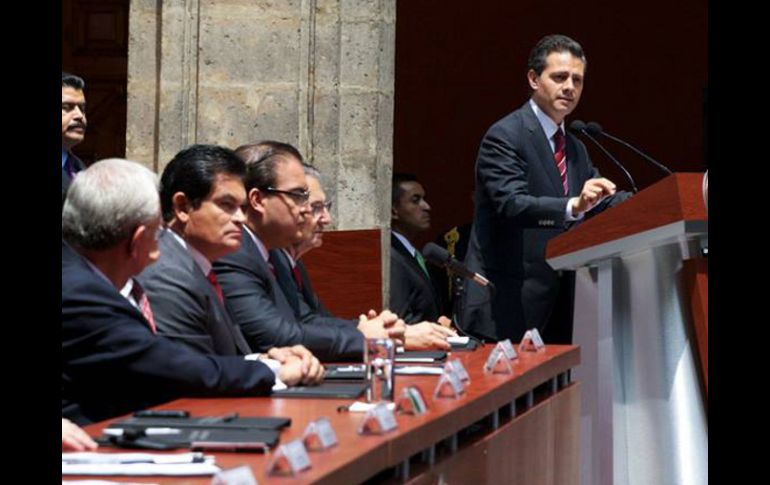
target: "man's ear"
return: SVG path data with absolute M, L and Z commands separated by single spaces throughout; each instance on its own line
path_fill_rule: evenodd
M 249 190 L 247 195 L 248 205 L 254 210 L 260 213 L 265 213 L 264 202 L 264 194 L 257 188 L 253 188 Z
M 182 192 L 176 192 L 172 197 L 172 204 L 174 216 L 176 219 L 183 223 L 187 223 L 189 221 L 190 213 L 192 209 L 192 205 L 186 195 Z
M 139 225 L 133 232 L 129 239 L 128 252 L 132 258 L 137 256 L 137 253 L 136 253 L 139 241 L 140 241 L 148 229 L 147 225 Z
M 398 214 L 397 207 L 394 205 L 392 205 L 391 208 L 391 219 L 393 220 L 397 220 L 399 219 Z
M 529 85 L 532 90 L 537 90 L 539 87 L 539 77 L 533 69 L 530 69 L 527 73 L 527 77 Z

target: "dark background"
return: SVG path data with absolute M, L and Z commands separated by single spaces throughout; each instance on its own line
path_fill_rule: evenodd
M 634 144 L 675 171 L 702 171 L 707 168 L 704 144 L 708 78 L 707 50 L 708 28 L 708 3 L 701 0 L 626 2 L 591 0 L 580 2 L 546 2 L 530 0 L 486 0 L 482 2 L 446 1 L 399 1 L 397 5 L 394 150 L 394 170 L 416 173 L 426 190 L 426 198 L 432 207 L 432 226 L 418 246 L 455 225 L 472 220 L 472 196 L 475 159 L 481 138 L 493 123 L 520 106 L 530 97 L 526 77 L 528 53 L 540 38 L 551 33 L 564 33 L 582 44 L 587 58 L 586 83 L 580 103 L 568 120 L 598 121 L 607 131 Z M 640 190 L 662 178 L 664 174 L 622 146 L 607 141 L 606 146 L 627 167 Z M 593 161 L 602 174 L 624 189 L 631 189 L 621 172 L 587 141 Z

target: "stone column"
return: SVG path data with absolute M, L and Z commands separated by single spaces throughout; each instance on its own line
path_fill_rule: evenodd
M 144 163 L 159 172 L 179 149 L 193 143 L 214 143 L 232 147 L 269 138 L 292 143 L 324 173 L 328 195 L 334 200 L 333 215 L 335 229 L 385 228 L 389 226 L 392 161 L 393 110 L 396 0 L 133 0 L 130 10 L 127 142 L 127 157 Z M 389 238 L 383 238 L 383 268 L 389 268 Z

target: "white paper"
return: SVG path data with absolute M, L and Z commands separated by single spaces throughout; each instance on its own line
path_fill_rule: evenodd
M 205 456 L 202 462 L 192 462 L 202 456 L 198 453 L 156 454 L 150 453 L 111 453 L 76 452 L 72 453 L 62 453 L 62 475 L 116 475 L 139 476 L 159 475 L 166 476 L 180 476 L 213 475 L 221 470 L 215 464 L 214 456 Z
M 350 405 L 347 411 L 352 412 L 366 412 L 375 407 L 377 403 L 369 403 L 357 401 Z M 395 403 L 388 403 L 387 405 L 389 410 L 394 411 L 395 409 Z
M 395 369 L 395 373 L 398 375 L 441 375 L 443 371 L 441 367 L 429 366 L 397 366 Z

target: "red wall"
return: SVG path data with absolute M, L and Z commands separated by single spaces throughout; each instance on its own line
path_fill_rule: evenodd
M 704 158 L 704 111 L 707 82 L 707 2 L 703 0 L 624 2 L 593 0 L 560 4 L 528 0 L 439 1 L 405 0 L 397 2 L 394 149 L 394 170 L 415 173 L 422 181 L 432 208 L 432 229 L 419 243 L 432 239 L 446 228 L 472 220 L 473 166 L 481 137 L 492 123 L 518 107 L 527 99 L 526 63 L 529 50 L 544 34 L 563 33 L 581 42 L 588 59 L 586 86 L 579 106 L 569 119 L 599 122 L 609 132 L 630 141 L 676 171 L 702 171 L 707 167 Z M 609 141 L 605 144 L 627 167 L 641 189 L 662 178 L 662 173 L 625 149 Z M 587 147 L 598 169 L 622 188 L 630 187 L 620 171 L 591 146 Z

